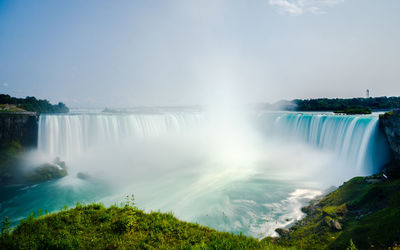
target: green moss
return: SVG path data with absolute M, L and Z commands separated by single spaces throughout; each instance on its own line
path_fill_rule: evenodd
M 336 215 L 336 211 L 337 207 L 335 206 L 327 206 L 323 208 L 322 211 L 326 214 L 330 216 L 334 216 Z
M 0 239 L 1 249 L 145 249 L 149 248 L 176 249 L 190 248 L 195 249 L 283 249 L 283 247 L 275 245 L 267 240 L 260 241 L 246 236 L 220 232 L 197 224 L 179 221 L 172 214 L 155 212 L 146 213 L 132 206 L 118 207 L 114 206 L 106 208 L 98 203 L 86 206 L 77 205 L 75 208 L 35 218 L 32 216 L 20 223 L 12 233 L 3 233 Z

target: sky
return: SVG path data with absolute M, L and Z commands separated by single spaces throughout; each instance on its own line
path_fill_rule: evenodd
M 54 103 L 61 101 L 72 107 L 119 107 L 201 105 L 223 100 L 245 103 L 272 102 L 284 99 L 327 97 L 364 97 L 366 89 L 370 89 L 371 96 L 400 96 L 400 1 L 396 0 L 120 0 L 68 0 L 38 0 L 34 1 L 12 0 L 0 0 L 0 92 L 18 97 L 33 96 L 47 99 Z

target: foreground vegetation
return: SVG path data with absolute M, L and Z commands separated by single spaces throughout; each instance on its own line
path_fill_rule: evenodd
M 0 94 L 0 112 L 20 112 L 27 111 L 41 113 L 68 113 L 69 111 L 68 107 L 64 103 L 60 102 L 54 106 L 47 100 L 36 99 L 35 97 L 18 98 L 3 94 Z
M 155 212 L 146 213 L 129 204 L 122 207 L 113 206 L 107 209 L 102 204 L 95 204 L 84 206 L 78 204 L 75 208 L 35 218 L 32 216 L 20 223 L 14 231 L 10 232 L 7 226 L 9 222 L 3 222 L 3 232 L 0 238 L 1 249 L 126 249 L 171 248 L 180 249 L 184 248 L 203 249 L 286 249 L 271 243 L 244 236 L 221 232 L 196 224 L 179 221 L 172 214 Z
M 296 223 L 289 231 L 282 230 L 280 239 L 270 239 L 281 245 L 294 246 L 303 249 L 345 249 L 352 243 L 360 249 L 369 249 L 373 248 L 380 249 L 396 249 L 400 239 L 400 180 L 387 180 L 382 176 L 374 176 L 372 177 L 356 177 L 345 183 L 337 190 L 331 193 L 319 201 L 303 209 L 307 214 L 306 218 Z

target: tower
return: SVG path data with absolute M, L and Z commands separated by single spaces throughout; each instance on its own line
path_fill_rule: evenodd
M 370 96 L 370 90 L 368 88 L 366 91 L 366 98 L 369 98 Z

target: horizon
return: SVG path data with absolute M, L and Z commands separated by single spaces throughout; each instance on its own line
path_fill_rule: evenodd
M 115 109 L 125 109 L 148 108 L 197 108 L 214 107 L 210 104 L 191 104 L 189 105 L 148 105 L 126 106 L 113 106 L 109 105 L 101 106 L 67 106 L 71 109 L 108 109 L 106 108 Z M 231 107 L 238 106 L 240 107 L 245 106 L 270 105 L 279 105 L 280 102 L 292 102 L 298 100 L 306 100 L 329 99 L 339 99 L 337 100 L 346 99 L 357 99 L 362 98 L 360 99 L 379 98 L 385 98 L 400 97 L 400 96 L 393 96 L 386 95 L 382 96 L 371 96 L 367 97 L 365 96 L 342 98 L 344 97 L 326 97 L 306 98 L 302 99 L 296 98 L 289 100 L 285 99 L 281 99 L 273 102 L 261 101 L 257 102 L 237 103 L 230 103 L 225 106 Z M 1 94 L 8 95 L 12 97 L 19 98 L 35 97 L 37 99 L 45 100 L 49 101 L 53 105 L 55 105 L 62 101 L 55 101 L 53 102 L 46 98 L 42 99 L 35 96 L 13 96 L 7 93 L 0 93 Z

